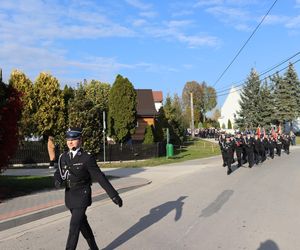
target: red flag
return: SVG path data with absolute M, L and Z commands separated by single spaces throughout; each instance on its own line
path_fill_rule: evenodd
M 281 125 L 279 123 L 278 130 L 278 134 L 281 134 Z
M 258 127 L 256 133 L 257 131 L 257 134 L 260 138 L 261 131 L 260 127 Z
M 275 132 L 274 127 L 272 127 L 271 132 L 272 136 L 275 136 Z

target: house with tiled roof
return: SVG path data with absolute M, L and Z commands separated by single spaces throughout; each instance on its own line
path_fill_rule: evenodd
M 159 110 L 163 105 L 163 95 L 162 91 L 152 91 L 153 95 L 154 103 L 157 113 Z
M 135 134 L 132 135 L 132 140 L 135 141 L 143 141 L 145 133 L 145 128 L 149 125 L 154 125 L 156 116 L 158 115 L 158 113 L 155 106 L 154 97 L 153 91 L 150 89 L 136 89 L 137 97 L 137 123 L 136 127 Z M 156 94 L 155 93 L 155 98 L 160 96 Z M 157 100 L 160 100 L 161 98 L 157 98 Z M 156 91 L 159 92 L 161 91 Z M 162 97 L 162 92 L 161 95 Z

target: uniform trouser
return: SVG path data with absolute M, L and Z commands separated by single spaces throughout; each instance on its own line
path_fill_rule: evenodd
M 254 154 L 253 149 L 247 149 L 247 158 L 249 165 L 249 167 L 252 167 L 254 164 Z
M 269 147 L 269 154 L 272 159 L 274 158 L 274 147 Z
M 265 148 L 261 148 L 263 149 L 260 149 L 259 154 L 260 154 L 260 158 L 262 162 L 266 160 L 266 153 Z
M 80 231 L 86 240 L 87 240 L 88 244 L 92 250 L 98 250 L 92 230 L 87 220 L 86 214 L 85 214 L 87 207 L 83 207 L 85 208 L 76 208 L 70 209 L 71 215 L 72 213 L 70 224 L 69 233 L 66 246 L 66 250 L 75 250 L 78 242 L 79 235 Z
M 236 150 L 236 154 L 238 162 L 238 165 L 241 166 L 242 166 L 242 151 L 244 151 L 240 148 L 237 148 Z
M 228 151 L 230 152 L 224 152 L 224 158 L 225 162 L 228 167 L 228 170 L 231 170 L 232 158 L 232 152 Z
M 235 150 L 233 148 L 231 155 L 232 162 L 233 164 L 235 160 L 234 159 L 234 152 Z
M 226 166 L 227 165 L 226 158 L 226 152 L 222 151 L 221 150 L 223 162 L 223 166 Z
M 243 159 L 243 163 L 246 163 L 247 161 L 247 152 L 245 147 L 243 147 L 243 152 L 242 150 L 243 154 L 242 159 Z
M 260 155 L 258 150 L 254 150 L 254 161 L 257 165 L 259 163 L 260 159 Z
M 276 154 L 279 156 L 281 156 L 282 145 L 280 144 L 276 146 Z

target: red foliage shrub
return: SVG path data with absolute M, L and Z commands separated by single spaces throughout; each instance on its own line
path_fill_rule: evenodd
M 13 156 L 18 146 L 18 121 L 20 117 L 22 106 L 21 98 L 21 94 L 15 89 L 11 85 L 6 86 L 5 84 L 1 83 L 1 90 L 3 95 L 1 95 L 2 101 L 1 99 L 0 114 L 0 170 L 6 167 L 11 156 Z

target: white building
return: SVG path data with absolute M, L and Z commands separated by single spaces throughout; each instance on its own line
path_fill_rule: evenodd
M 221 116 L 218 121 L 219 121 L 221 128 L 225 126 L 226 129 L 228 129 L 228 120 L 230 119 L 232 126 L 233 129 L 234 127 L 234 123 L 236 116 L 237 118 L 237 113 L 240 109 L 239 100 L 240 102 L 240 96 L 241 90 L 238 89 L 233 86 L 232 87 L 221 109 Z M 286 124 L 285 131 L 289 131 L 291 129 L 295 132 L 300 132 L 300 118 L 299 118 L 293 122 L 293 128 L 290 128 L 288 124 Z
M 221 116 L 218 121 L 219 121 L 221 128 L 223 128 L 225 124 L 225 128 L 228 129 L 228 120 L 230 120 L 232 125 L 232 129 L 234 126 L 234 122 L 238 112 L 240 108 L 239 102 L 240 100 L 240 90 L 232 86 L 230 91 L 221 109 Z

